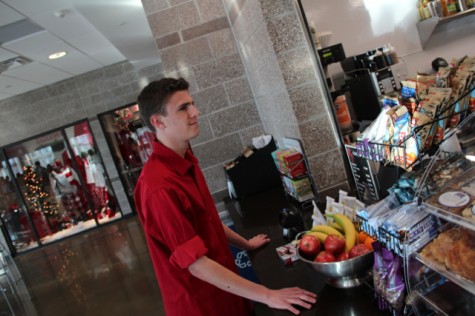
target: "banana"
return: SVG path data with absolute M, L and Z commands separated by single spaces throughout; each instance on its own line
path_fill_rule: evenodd
M 313 226 L 311 230 L 313 232 L 320 232 L 324 233 L 328 235 L 333 235 L 331 234 L 340 235 L 338 236 L 344 237 L 343 234 L 339 232 L 339 231 L 332 227 L 327 225 L 315 225 L 317 226 Z
M 318 239 L 322 244 L 324 243 L 326 238 L 328 235 L 322 232 L 312 231 L 304 235 L 311 235 Z
M 343 229 L 338 223 L 334 222 L 328 225 L 338 230 L 339 232 L 344 233 L 344 230 Z
M 357 237 L 357 233 L 355 228 L 353 224 L 350 219 L 346 216 L 342 214 L 326 214 L 323 216 L 333 218 L 336 223 L 337 223 L 343 228 L 345 236 L 346 244 L 346 251 L 349 251 L 352 247 L 356 245 Z

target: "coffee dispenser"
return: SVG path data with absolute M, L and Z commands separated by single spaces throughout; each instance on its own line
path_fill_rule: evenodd
M 373 51 L 368 53 L 352 56 L 341 61 L 340 64 L 345 74 L 345 83 L 341 90 L 348 91 L 351 97 L 351 102 L 357 121 L 370 120 L 374 120 L 381 112 L 379 97 L 384 94 L 388 94 L 398 89 L 397 85 L 392 72 L 392 67 L 387 65 L 387 61 L 384 59 L 384 55 L 373 54 Z

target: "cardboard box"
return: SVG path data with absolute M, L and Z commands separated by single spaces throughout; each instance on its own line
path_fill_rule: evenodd
M 299 258 L 297 254 L 297 250 L 295 245 L 291 243 L 290 243 L 283 246 L 276 248 L 277 253 L 279 257 L 284 264 L 284 265 L 288 265 L 292 264 L 292 262 L 299 260 Z

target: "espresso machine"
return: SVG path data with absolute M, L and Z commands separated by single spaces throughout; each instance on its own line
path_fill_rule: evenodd
M 370 54 L 374 53 L 370 51 L 364 54 L 357 55 L 346 58 L 340 62 L 340 64 L 345 74 L 345 83 L 341 89 L 348 92 L 351 98 L 352 107 L 357 121 L 373 121 L 381 113 L 380 96 L 387 95 L 399 89 L 399 82 L 396 81 L 393 73 L 393 69 L 400 66 L 394 65 L 388 65 L 380 60 L 385 56 L 375 56 Z

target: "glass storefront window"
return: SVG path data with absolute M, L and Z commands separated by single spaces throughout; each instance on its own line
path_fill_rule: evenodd
M 65 129 L 66 134 L 74 156 L 74 169 L 85 185 L 85 189 L 91 200 L 93 213 L 100 224 L 112 220 L 120 219 L 121 215 L 117 199 L 114 195 L 101 160 L 99 155 L 96 151 L 94 141 L 87 122 L 83 122 L 74 126 Z
M 119 171 L 120 177 L 130 202 L 133 206 L 133 192 L 137 181 L 143 167 L 152 152 L 152 142 L 155 137 L 153 133 L 144 125 L 139 113 L 139 108 L 138 104 L 131 104 L 124 107 L 104 113 L 99 115 L 99 119 L 105 135 L 115 163 Z
M 32 223 L 30 218 L 26 215 L 27 213 L 26 207 L 23 205 L 23 201 L 19 198 L 17 192 L 18 189 L 15 185 L 15 179 L 7 165 L 3 152 L 0 152 L 0 159 L 1 163 L 0 174 L 0 215 L 4 233 L 6 234 L 10 242 L 10 245 L 18 251 L 23 251 L 34 248 L 38 246 L 35 235 L 35 233 L 32 229 Z M 15 163 L 17 161 L 10 161 Z
M 108 221 L 118 219 L 122 216 L 116 199 L 111 188 L 100 157 L 96 152 L 94 141 L 87 120 L 68 127 L 5 147 L 2 153 L 1 184 L 1 208 L 2 220 L 14 252 L 20 252 L 42 244 L 49 243 L 94 227 Z

